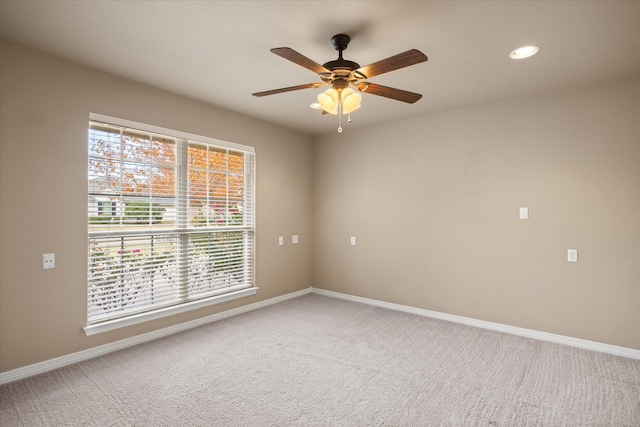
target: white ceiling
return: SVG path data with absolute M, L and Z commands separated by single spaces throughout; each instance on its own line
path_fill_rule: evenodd
M 269 52 L 272 47 L 290 47 L 320 64 L 338 58 L 330 40 L 334 34 L 345 33 L 353 38 L 343 57 L 363 66 L 416 47 L 428 56 L 430 61 L 369 79 L 376 83 L 423 94 L 423 99 L 412 105 L 364 93 L 362 108 L 352 115 L 353 127 L 456 109 L 620 78 L 640 75 L 640 1 L 239 1 L 24 1 L 0 0 L 0 36 L 3 40 L 94 67 L 98 69 L 310 134 L 318 135 L 337 131 L 337 118 L 308 108 L 321 89 L 310 89 L 258 98 L 250 95 L 255 92 L 320 81 L 314 73 Z M 514 48 L 532 43 L 541 47 L 539 55 L 517 62 L 506 56 Z

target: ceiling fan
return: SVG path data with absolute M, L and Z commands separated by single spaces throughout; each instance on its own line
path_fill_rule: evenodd
M 402 68 L 420 63 L 428 60 L 427 56 L 415 48 L 362 67 L 357 63 L 343 58 L 343 51 L 347 49 L 350 39 L 349 35 L 339 34 L 332 37 L 331 41 L 334 47 L 338 52 L 339 58 L 321 65 L 288 47 L 272 48 L 271 52 L 297 64 L 317 74 L 322 82 L 311 83 L 254 93 L 253 96 L 259 97 L 305 89 L 323 87 L 330 87 L 326 91 L 318 95 L 318 108 L 322 109 L 324 114 L 331 114 L 338 115 L 339 119 L 338 132 L 342 132 L 342 114 L 348 114 L 350 123 L 350 113 L 360 108 L 361 92 L 380 96 L 408 103 L 416 103 L 423 95 L 369 82 L 366 79 Z

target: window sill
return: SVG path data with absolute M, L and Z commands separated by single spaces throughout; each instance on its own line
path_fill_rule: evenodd
M 118 329 L 152 320 L 161 318 L 188 311 L 233 300 L 244 297 L 257 294 L 258 287 L 250 287 L 252 288 L 243 289 L 219 295 L 174 306 L 167 307 L 152 311 L 121 318 L 83 327 L 86 336 L 89 336 Z

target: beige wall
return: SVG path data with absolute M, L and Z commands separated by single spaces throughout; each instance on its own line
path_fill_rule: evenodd
M 640 81 L 632 79 L 379 125 L 365 130 L 352 129 L 316 140 L 314 156 L 314 205 L 313 286 L 320 288 L 437 311 L 632 348 L 640 350 Z M 579 263 L 566 262 L 568 248 L 579 250 Z M 529 207 L 530 220 L 518 220 L 519 207 Z M 349 236 L 357 236 L 357 246 L 349 246 Z
M 217 108 L 14 46 L 2 42 L 0 51 L 0 372 L 6 371 L 250 303 L 310 287 L 311 240 L 312 138 Z M 81 329 L 86 323 L 86 205 L 87 177 L 86 142 L 89 111 L 257 147 L 257 262 L 256 281 L 260 289 L 255 296 L 87 338 Z M 56 269 L 42 270 L 42 255 L 45 251 L 56 253 Z M 300 244 L 277 247 L 277 235 L 300 235 Z
M 637 79 L 571 90 L 376 126 L 365 130 L 347 129 L 343 134 L 312 138 L 224 110 L 4 43 L 0 44 L 0 368 L 2 372 L 312 286 L 459 315 L 633 348 L 640 350 L 640 84 Z M 257 285 L 261 288 L 256 296 L 87 338 L 81 329 L 86 319 L 86 131 L 90 111 L 257 147 Z M 41 270 L 43 252 L 56 252 L 56 269 Z M 566 263 L 567 248 L 579 249 L 579 263 Z M 529 206 L 530 220 L 519 221 L 518 208 Z M 288 245 L 291 234 L 300 234 L 299 245 Z M 287 236 L 285 247 L 277 246 L 277 235 Z M 348 245 L 351 236 L 357 236 L 357 246 Z

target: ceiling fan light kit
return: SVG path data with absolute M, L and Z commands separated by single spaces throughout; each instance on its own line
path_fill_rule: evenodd
M 339 55 L 337 59 L 321 65 L 288 47 L 274 48 L 271 52 L 316 73 L 322 82 L 312 83 L 255 93 L 252 94 L 258 97 L 311 88 L 325 87 L 330 86 L 327 90 L 317 96 L 317 104 L 311 104 L 312 108 L 322 109 L 324 114 L 337 115 L 339 120 L 338 132 L 342 132 L 342 115 L 347 115 L 350 124 L 350 113 L 360 108 L 362 97 L 360 93 L 364 92 L 408 103 L 416 103 L 423 95 L 381 85 L 365 81 L 369 78 L 395 70 L 427 61 L 426 55 L 415 49 L 407 51 L 362 67 L 357 63 L 343 58 L 343 51 L 347 49 L 350 39 L 349 35 L 339 34 L 332 37 L 331 41 Z

